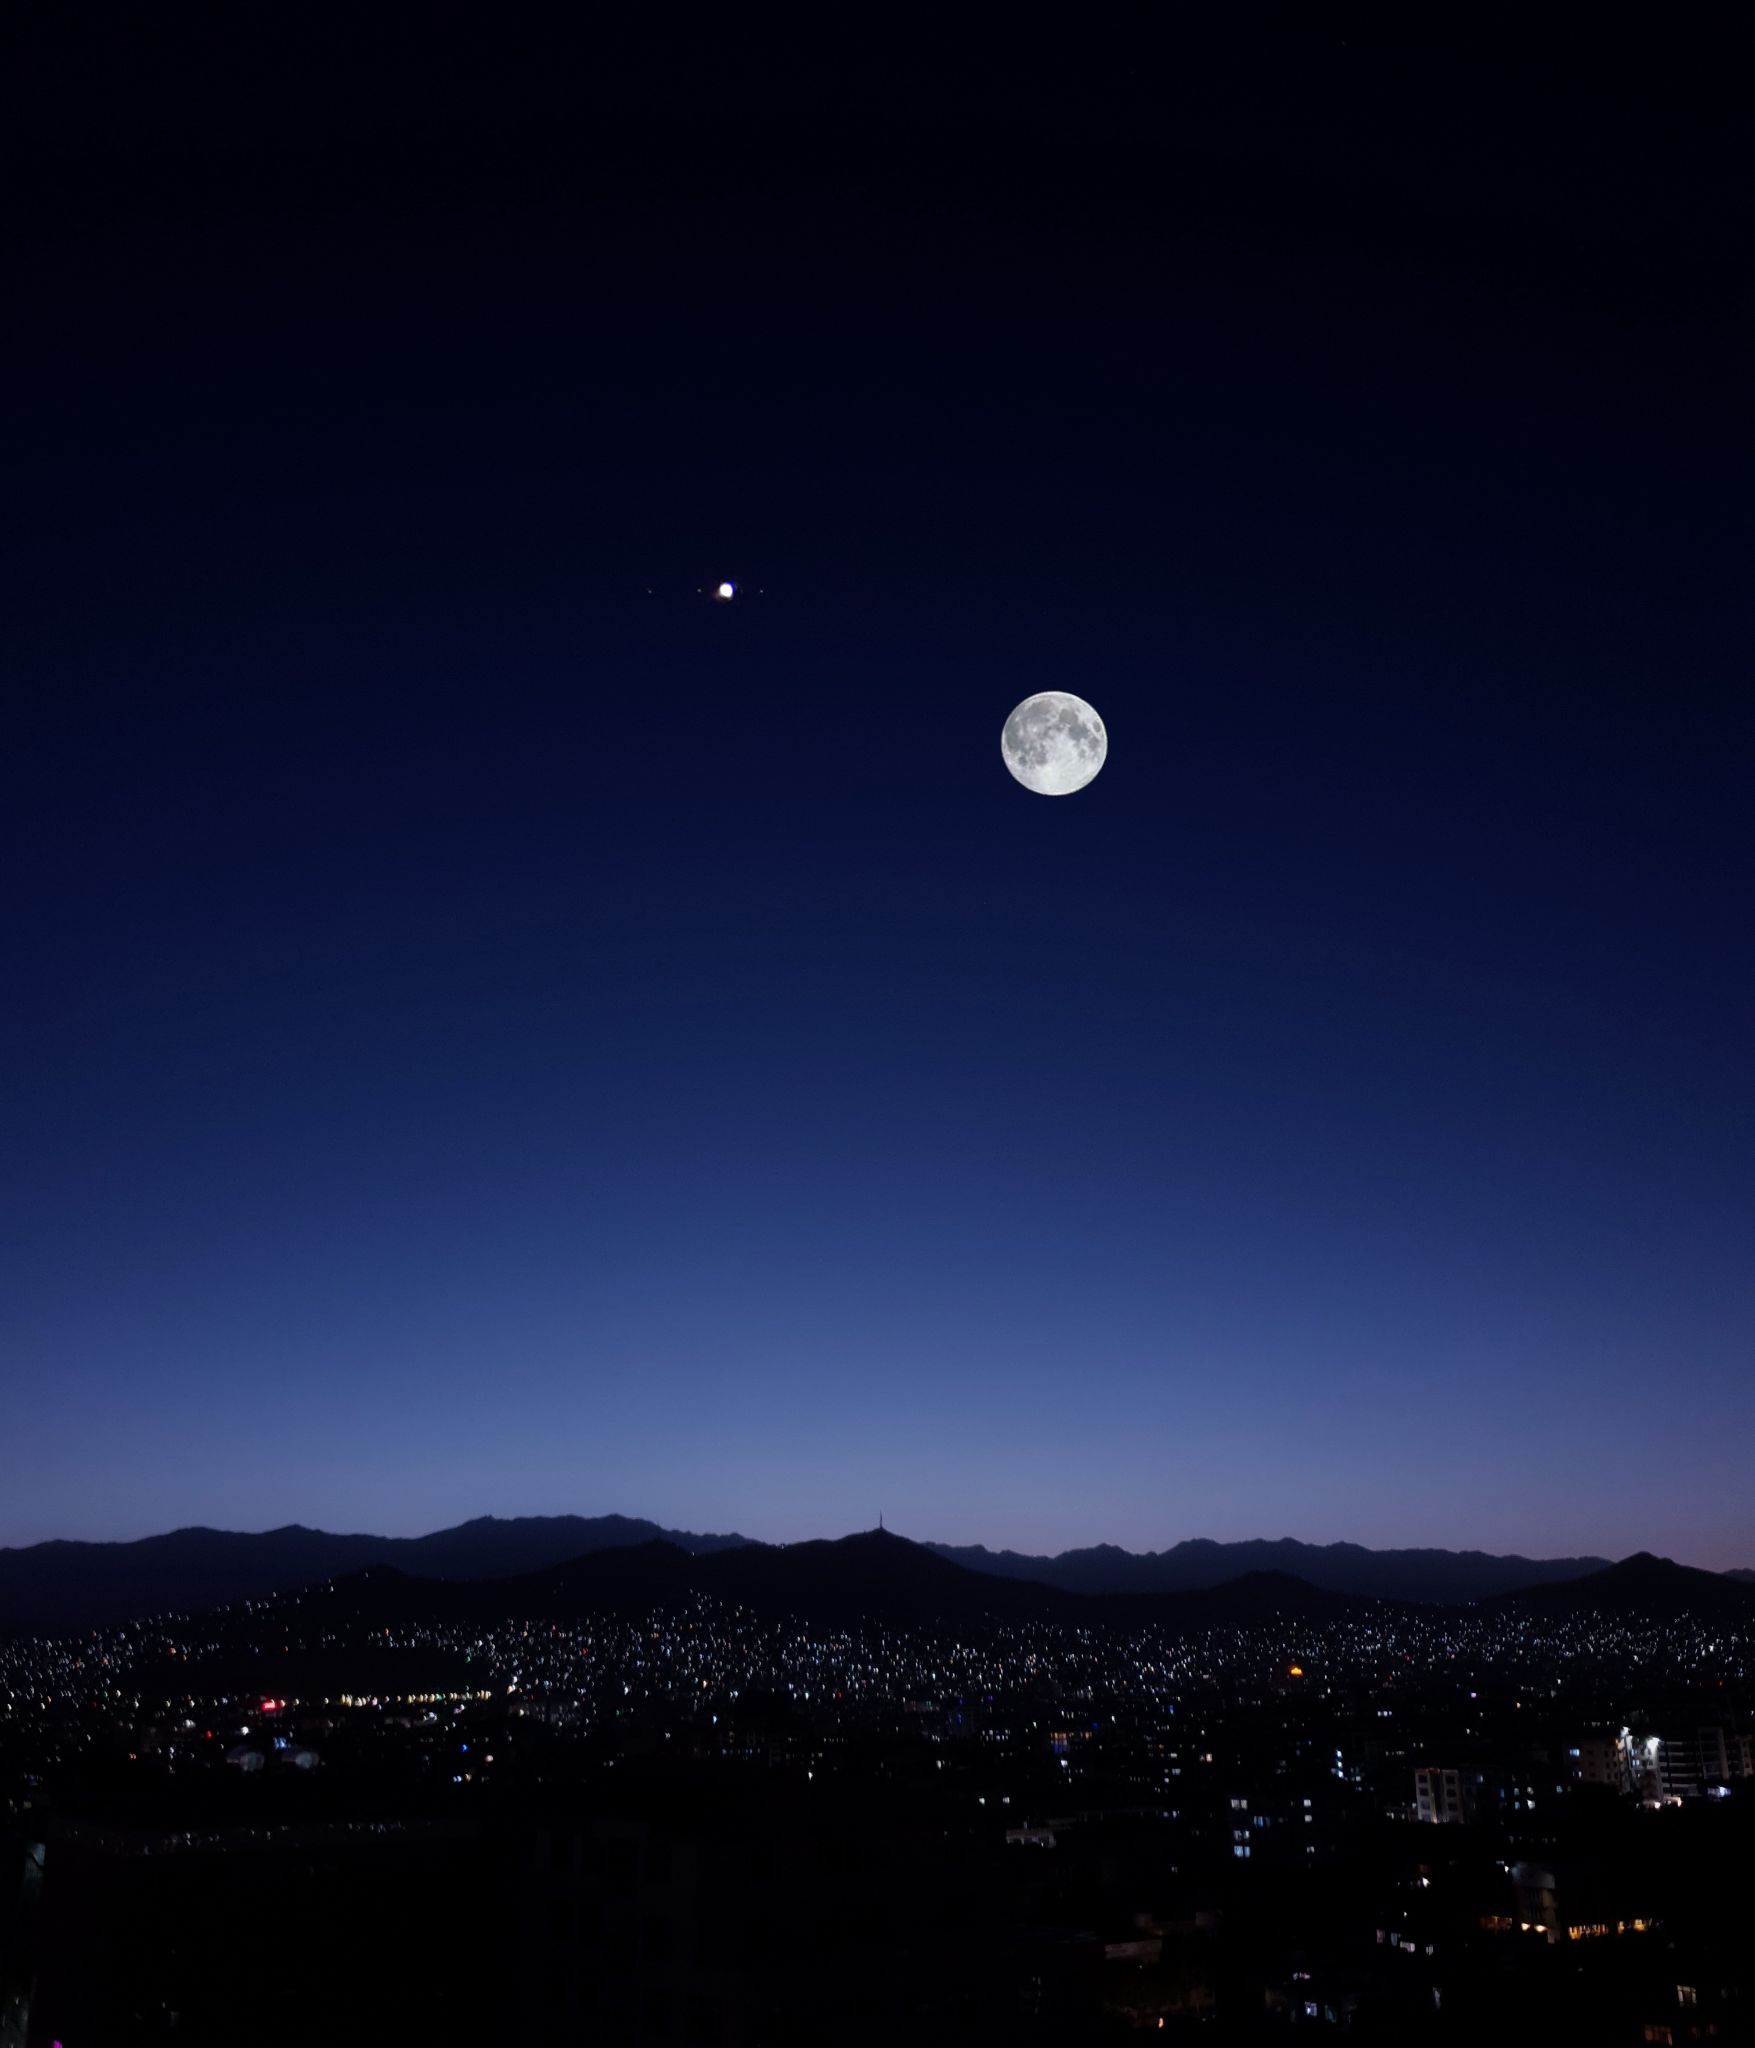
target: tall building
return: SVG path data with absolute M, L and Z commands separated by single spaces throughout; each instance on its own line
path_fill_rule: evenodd
M 1421 1822 L 1460 1824 L 1468 1817 L 1465 1802 L 1465 1790 L 1462 1774 L 1454 1769 L 1425 1767 L 1415 1770 L 1415 1797 L 1416 1819 Z
M 1716 1725 L 1662 1734 L 1633 1735 L 1624 1729 L 1614 1745 L 1619 1761 L 1618 1776 L 1607 1737 L 1584 1743 L 1575 1754 L 1580 1783 L 1615 1783 L 1649 1803 L 1669 1802 L 1704 1796 L 1735 1779 L 1751 1776 L 1751 1745 L 1749 1736 Z
M 1618 1791 L 1631 1789 L 1632 1767 L 1630 1740 L 1625 1730 L 1617 1735 L 1602 1735 L 1585 1738 L 1572 1753 L 1576 1780 L 1582 1784 L 1603 1786 Z

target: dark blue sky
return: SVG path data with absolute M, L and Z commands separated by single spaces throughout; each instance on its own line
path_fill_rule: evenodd
M 867 1525 L 1031 1548 L 1263 1534 L 1755 1562 L 1745 1449 L 1755 1425 L 1747 326 L 1723 129 L 1637 68 L 1509 77 L 1499 57 L 1316 39 L 1028 67 L 615 54 L 551 65 L 536 51 L 114 48 L 99 71 L 46 51 L 36 112 L 9 146 L 29 173 L 9 439 L 25 489 L 6 564 L 3 1317 L 7 1454 L 0 1541 L 290 1521 L 410 1533 L 472 1514 L 612 1510 L 779 1539 Z M 1045 686 L 1087 695 L 1110 726 L 1109 766 L 1080 796 L 1037 800 L 1003 773 L 997 734 L 1013 703 Z M 753 593 L 727 609 L 691 594 L 726 573 Z

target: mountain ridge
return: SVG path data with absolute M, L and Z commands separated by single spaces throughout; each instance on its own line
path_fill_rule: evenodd
M 225 1531 L 198 1524 L 133 1541 L 99 1542 L 57 1538 L 34 1546 L 0 1549 L 0 1632 L 43 1632 L 99 1626 L 152 1613 L 201 1610 L 266 1597 L 380 1564 L 396 1565 L 416 1577 L 471 1579 L 507 1577 L 599 1550 L 663 1539 L 690 1551 L 737 1547 L 749 1540 L 737 1535 L 670 1531 L 642 1518 L 611 1516 L 481 1517 L 415 1538 L 333 1533 L 294 1523 L 259 1532 Z
M 847 1625 L 867 1620 L 911 1626 L 1039 1621 L 1196 1624 L 1290 1614 L 1309 1616 L 1365 1605 L 1278 1573 L 1250 1574 L 1215 1587 L 1160 1595 L 1081 1595 L 1023 1580 L 976 1572 L 936 1555 L 930 1548 L 881 1529 L 783 1545 L 752 1544 L 716 1552 L 689 1553 L 661 1540 L 595 1552 L 542 1571 L 510 1579 L 466 1582 L 415 1579 L 394 1567 L 374 1566 L 322 1589 L 338 1610 L 379 1623 L 578 1619 L 588 1614 L 617 1613 L 627 1617 L 696 1593 L 769 1617 Z
M 414 1538 L 328 1532 L 295 1522 L 253 1533 L 196 1525 L 133 1541 L 91 1542 L 65 1538 L 0 1550 L 0 1632 L 53 1634 L 160 1613 L 198 1610 L 261 1599 L 384 1564 L 428 1580 L 490 1581 L 563 1567 L 598 1553 L 661 1542 L 696 1557 L 741 1550 L 816 1555 L 830 1539 L 766 1546 L 738 1534 L 668 1530 L 642 1517 L 598 1516 L 479 1517 Z M 1324 1594 L 1437 1604 L 1478 1600 L 1579 1579 L 1608 1568 L 1609 1559 L 1543 1559 L 1431 1548 L 1375 1551 L 1358 1544 L 1309 1545 L 1290 1538 L 1222 1542 L 1196 1537 L 1157 1552 L 1134 1553 L 1107 1543 L 1041 1557 L 982 1546 L 908 1545 L 992 1582 L 1024 1581 L 1064 1594 L 1123 1596 L 1196 1593 L 1243 1580 L 1278 1575 Z M 1746 1584 L 1739 1573 L 1701 1576 Z
M 836 1539 L 690 1553 L 662 1540 L 601 1550 L 548 1569 L 507 1579 L 472 1581 L 419 1579 L 384 1564 L 286 1597 L 295 1605 L 316 1597 L 326 1614 L 377 1630 L 385 1626 L 571 1622 L 610 1614 L 627 1621 L 707 1596 L 741 1612 L 811 1624 L 982 1628 L 1033 1623 L 1183 1630 L 1409 1613 L 1406 1605 L 1323 1591 L 1284 1573 L 1251 1573 L 1213 1587 L 1165 1593 L 1088 1595 L 970 1570 L 890 1532 L 876 1529 Z M 1616 1613 L 1662 1621 L 1692 1614 L 1755 1627 L 1755 1590 L 1722 1576 L 1639 1554 L 1592 1575 L 1514 1592 L 1480 1604 L 1482 1610 L 1571 1624 Z M 264 1624 L 260 1615 L 238 1609 L 230 1622 L 234 1641 L 252 1642 Z M 283 1633 L 271 1602 L 264 1622 L 271 1643 Z
M 1611 1559 L 1589 1556 L 1540 1560 L 1476 1550 L 1450 1551 L 1432 1547 L 1377 1550 L 1349 1542 L 1315 1545 L 1284 1537 L 1223 1542 L 1194 1537 L 1157 1552 L 1131 1553 L 1106 1543 L 1044 1556 L 933 1543 L 926 1546 L 968 1568 L 1036 1581 L 1076 1592 L 1170 1592 L 1194 1590 L 1253 1572 L 1280 1572 L 1325 1590 L 1365 1597 L 1437 1603 L 1474 1600 L 1532 1585 L 1582 1577 L 1608 1567 Z
M 1755 1616 L 1755 1587 L 1737 1573 L 1713 1573 L 1641 1550 L 1585 1578 L 1525 1587 L 1480 1603 L 1495 1613 L 1511 1612 L 1537 1617 L 1560 1615 L 1690 1613 L 1700 1617 L 1743 1621 Z

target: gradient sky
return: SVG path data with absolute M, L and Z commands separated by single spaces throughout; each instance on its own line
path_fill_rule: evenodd
M 16 508 L 5 576 L 0 1362 L 6 1382 L 0 1542 L 288 1522 L 409 1534 L 481 1513 L 616 1511 L 781 1539 L 867 1526 L 1031 1549 L 1269 1535 L 1755 1563 L 1755 1168 L 1746 252 L 1726 177 L 1733 132 L 1632 48 L 1562 72 L 1329 30 L 1243 49 L 866 58 L 370 45 L 159 49 L 145 27 L 101 56 L 51 49 L 8 152 L 26 282 L 6 403 Z M 1110 727 L 1110 764 L 1078 797 L 1032 798 L 1000 765 L 1005 713 L 1042 687 L 1088 695 Z M 727 609 L 691 595 L 726 574 L 753 593 Z

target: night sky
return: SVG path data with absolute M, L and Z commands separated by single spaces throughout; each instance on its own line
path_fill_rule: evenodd
M 0 1543 L 290 1521 L 409 1534 L 481 1513 L 611 1512 L 783 1540 L 868 1526 L 1031 1549 L 1263 1535 L 1755 1563 L 1755 1076 L 1747 137 L 1706 48 L 1395 43 L 1346 20 L 1151 46 L 570 48 L 406 25 L 328 41 L 289 15 L 196 47 L 126 15 L 102 46 L 41 43 L 4 139 L 9 292 L 0 925 Z M 1078 796 L 1030 796 L 1000 763 L 1005 714 L 1044 687 L 1087 696 L 1109 725 L 1109 764 Z

